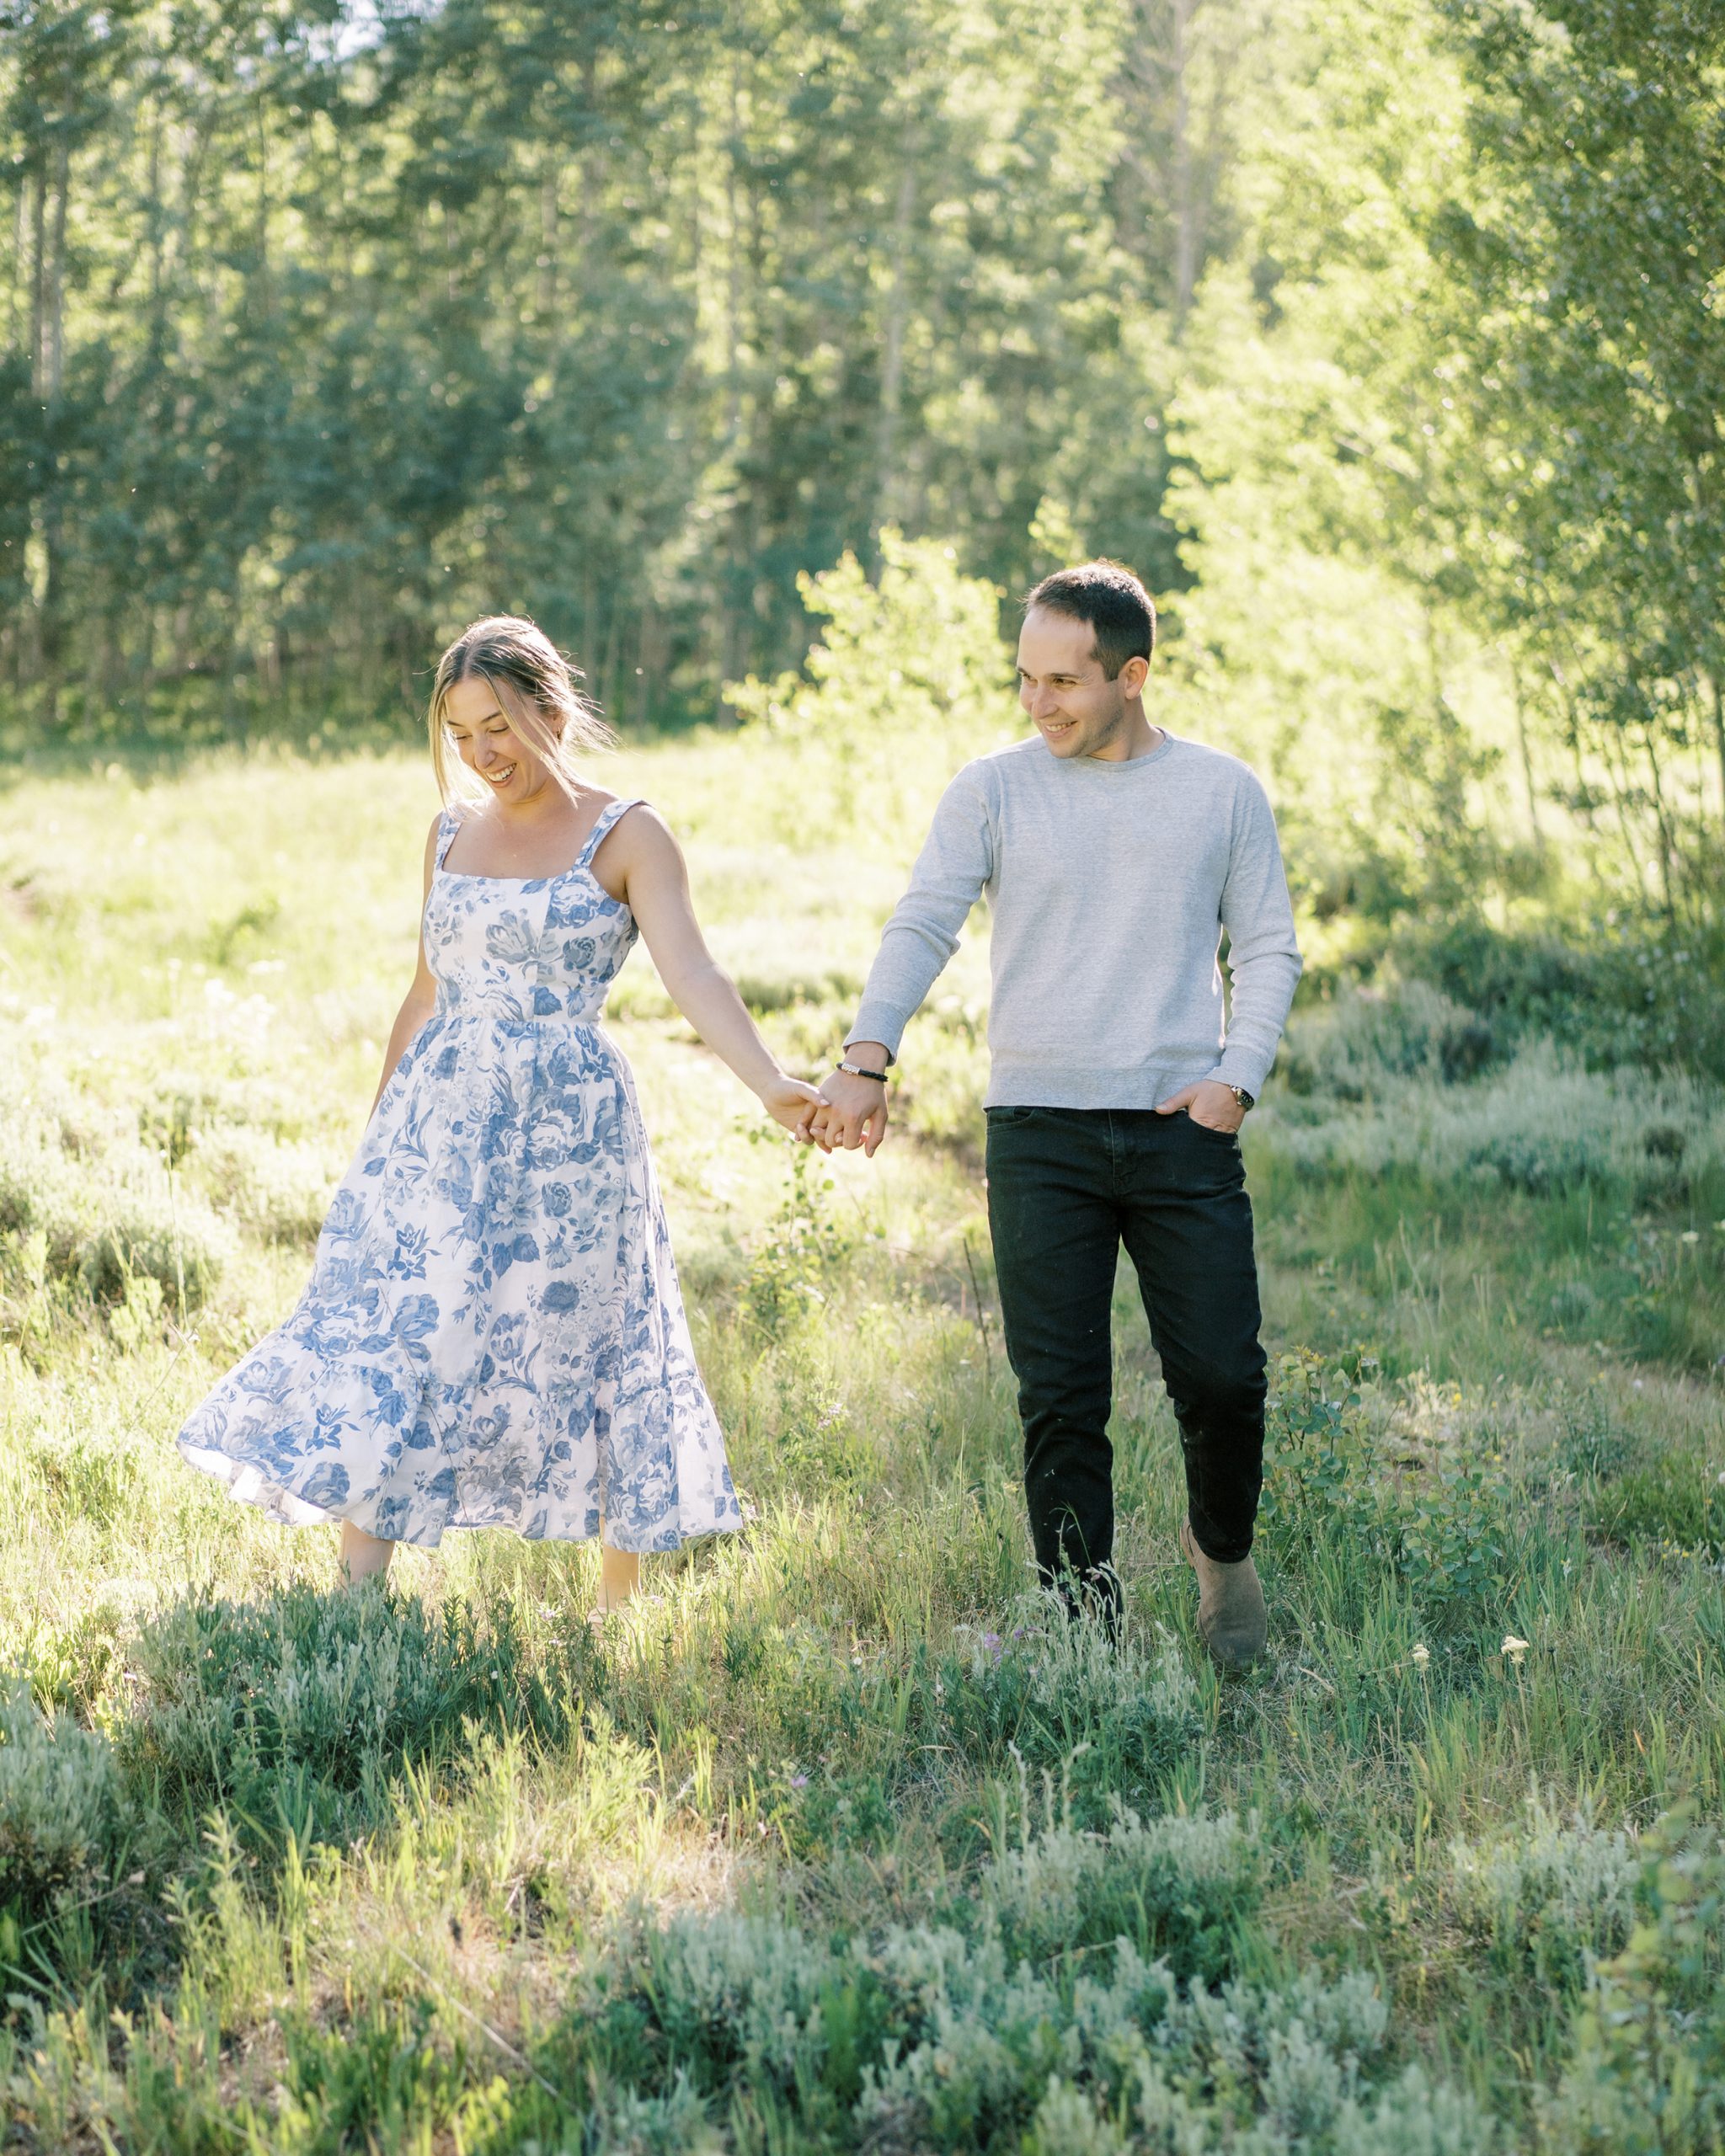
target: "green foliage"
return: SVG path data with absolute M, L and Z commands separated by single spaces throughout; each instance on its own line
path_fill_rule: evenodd
M 876 1160 L 788 1155 L 633 961 L 616 1017 L 655 1145 L 700 1358 L 750 1513 L 747 1534 L 647 1562 L 649 1596 L 595 1636 L 593 1551 L 479 1535 L 398 1553 L 393 1594 L 337 1591 L 333 1534 L 285 1533 L 183 1467 L 172 1437 L 216 1374 L 291 1305 L 306 1257 L 286 1235 L 349 1150 L 411 951 L 426 801 L 406 756 L 307 760 L 263 750 L 198 761 L 146 789 L 106 773 L 22 779 L 4 805 L 0 853 L 36 897 L 7 904 L 4 1070 L 26 1197 L 83 1220 L 136 1171 L 217 1224 L 227 1255 L 191 1328 L 143 1284 L 102 1312 L 33 1225 L 7 1243 L 0 1358 L 0 1643 L 38 1702 L 16 1707 L 15 1809 L 35 1870 L 7 1930 L 0 2097 L 14 2140 L 207 2155 L 362 2147 L 656 2152 L 1182 2151 L 1207 2156 L 1442 2156 L 1712 2146 L 1719 1944 L 1708 1864 L 1725 1782 L 1717 1378 L 1725 1278 L 1711 1084 L 1593 1070 L 1514 1037 L 1474 1067 L 1466 985 L 1315 997 L 1294 1047 L 1309 1090 L 1279 1089 L 1247 1127 L 1271 1364 L 1273 1454 L 1259 1554 L 1273 1622 L 1265 1668 L 1222 1684 L 1197 1642 L 1177 1433 L 1129 1278 L 1116 1296 L 1115 1456 L 1124 1646 L 1031 1597 L 1012 1377 L 1002 1357 L 975 1139 L 982 938 L 905 1046 L 937 1143 L 900 1127 Z M 763 1022 L 788 1063 L 825 1061 L 915 833 L 755 843 L 783 744 L 756 726 L 631 750 L 614 783 L 665 803 L 683 833 L 715 949 L 779 994 Z M 275 894 L 266 949 L 198 976 L 224 926 Z M 1496 1158 L 1552 1161 L 1579 1133 L 1585 1173 L 1505 1179 Z M 1648 1835 L 1684 1790 L 1693 1824 Z
M 1520 1831 L 1487 1845 L 1457 1841 L 1450 1850 L 1451 1890 L 1462 1921 L 1491 1940 L 1508 1977 L 1519 1981 L 1529 1976 L 1541 1985 L 1577 1991 L 1597 1961 L 1621 1951 L 1630 1936 L 1643 1863 L 1637 1844 L 1626 1832 L 1599 1830 L 1583 1813 L 1563 1821 L 1537 1793 L 1529 1799 Z
M 1354 2128 L 1366 2063 L 1381 2051 L 1387 2015 L 1369 1979 L 1299 1980 L 1281 1989 L 1232 1982 L 1217 1992 L 1184 1985 L 1167 1960 L 1147 1960 L 1132 1936 L 1169 1924 L 1189 1950 L 1207 1914 L 1219 1933 L 1251 1905 L 1252 1857 L 1238 1820 L 1178 1818 L 1146 1824 L 1121 1815 L 1104 1836 L 1076 1837 L 1065 1828 L 1033 1838 L 985 1876 L 980 1920 L 971 1929 L 902 1925 L 832 1943 L 775 1917 L 679 1918 L 604 1974 L 592 2026 L 575 2038 L 580 2047 L 654 2060 L 654 2079 L 718 2094 L 737 2077 L 772 2088 L 804 2127 L 836 2132 L 839 2147 L 988 2148 L 1065 2115 L 1096 2125 L 1097 2108 L 1128 2111 L 1151 2132 L 1184 2119 L 1193 2149 L 1225 2146 L 1232 2130 L 1257 2120 L 1268 2151 Z M 1070 2093 L 1049 2105 L 1051 2076 Z
M 92 739 L 126 724 L 174 744 L 283 723 L 312 740 L 412 703 L 436 642 L 480 612 L 525 609 L 576 648 L 615 717 L 713 718 L 724 680 L 793 663 L 802 647 L 794 579 L 932 507 L 990 574 L 1017 584 L 1031 569 L 1029 527 L 1055 467 L 1087 531 L 1163 579 L 1172 565 L 1153 419 L 1162 382 L 1133 324 L 1166 291 L 1174 240 L 1124 167 L 1120 105 L 1165 160 L 1194 153 L 1168 139 L 1169 98 L 1124 74 L 1124 19 L 1094 5 L 779 9 L 750 0 L 669 16 L 536 4 L 507 20 L 480 0 L 427 9 L 332 6 L 285 19 L 258 0 L 168 8 L 33 8 L 0 46 L 0 104 L 8 121 L 0 282 L 10 296 L 0 385 L 0 655 L 31 712 Z M 1202 264 L 1202 235 L 1187 233 L 1182 284 Z
M 793 1141 L 788 1148 L 787 1193 L 782 1206 L 750 1259 L 745 1289 L 746 1303 L 755 1322 L 766 1339 L 777 1340 L 789 1329 L 812 1318 L 825 1303 L 821 1288 L 846 1257 L 848 1237 L 832 1217 L 826 1193 L 833 1186 L 814 1149 Z
M 1725 1872 L 1715 1831 L 1680 1811 L 1661 1819 L 1644 1839 L 1638 1921 L 1621 1952 L 1594 1965 L 1575 2018 L 1575 2057 L 1548 2109 L 1548 2129 L 1559 2147 L 1610 2156 L 1700 2156 L 1717 2146 L 1725 2128 Z
M 165 1801 L 190 1817 L 226 1805 L 266 1836 L 288 1828 L 303 1842 L 340 1833 L 350 1819 L 377 1812 L 388 1780 L 409 1762 L 444 1758 L 477 1732 L 524 1724 L 557 1731 L 564 1717 L 525 1657 L 507 1611 L 494 1611 L 483 1629 L 473 1612 L 453 1604 L 437 1614 L 377 1589 L 323 1593 L 300 1586 L 256 1604 L 190 1598 L 142 1630 L 134 1652 L 142 1694 L 125 1740 L 129 1773 L 155 1780 Z
M 1280 1358 L 1268 1417 L 1265 1493 L 1260 1517 L 1274 1548 L 1289 1557 L 1301 1545 L 1355 1544 L 1393 1568 L 1429 1620 L 1466 1616 L 1507 1597 L 1516 1575 L 1519 1536 L 1504 1508 L 1501 1472 L 1495 1462 L 1439 1451 L 1429 1462 L 1415 1457 L 1397 1468 L 1388 1446 L 1363 1412 L 1358 1380 L 1376 1365 L 1376 1358 L 1348 1358 L 1354 1366 L 1329 1368 L 1309 1352 Z
M 1293 1030 L 1295 1093 L 1275 1099 L 1273 1125 L 1277 1149 L 1312 1171 L 1407 1169 L 1439 1182 L 1472 1178 L 1530 1193 L 1554 1193 L 1580 1184 L 1621 1193 L 1639 1206 L 1707 1198 L 1725 1182 L 1725 1129 L 1714 1088 L 1679 1075 L 1658 1080 L 1630 1068 L 1609 1075 L 1591 1074 L 1541 1041 L 1470 1084 L 1434 1085 L 1418 1073 L 1423 1064 L 1441 1063 L 1445 1044 L 1476 1037 L 1467 1014 L 1449 1011 L 1435 1035 L 1426 1017 L 1431 991 L 1417 989 L 1386 1006 L 1343 1001 L 1333 1022 L 1303 1020 Z
M 802 842 L 847 839 L 858 831 L 909 829 L 932 807 L 932 798 L 959 764 L 1005 737 L 1012 719 L 996 587 L 960 571 L 954 547 L 886 530 L 879 536 L 881 567 L 873 582 L 850 552 L 830 571 L 798 579 L 805 608 L 825 627 L 799 673 L 731 685 L 728 693 L 740 718 L 767 737 L 777 782 L 776 824 L 781 836 Z
M 1481 0 L 1445 0 L 1468 72 L 1471 179 L 1434 223 L 1434 239 L 1460 283 L 1454 388 L 1467 421 L 1480 492 L 1461 541 L 1479 590 L 1567 738 L 1601 742 L 1610 779 L 1581 791 L 1637 810 L 1649 858 L 1637 864 L 1669 919 L 1717 916 L 1717 894 L 1700 799 L 1675 776 L 1678 758 L 1705 746 L 1725 783 L 1725 646 L 1711 594 L 1725 574 L 1717 413 L 1725 399 L 1725 339 L 1719 334 L 1717 266 L 1725 248 L 1717 164 L 1725 140 L 1725 29 L 1714 9 L 1682 1 L 1616 9 L 1557 0 L 1524 10 Z
M 1512 936 L 1494 931 L 1477 920 L 1464 919 L 1404 939 L 1402 963 L 1466 1002 L 1500 1056 L 1528 1039 L 1550 1038 L 1572 1049 L 1593 1069 L 1637 1065 L 1653 1070 L 1685 1070 L 1725 1078 L 1725 947 L 1717 927 L 1694 924 L 1681 926 L 1615 913 L 1606 918 Z
M 82 1727 L 67 1713 L 43 1714 L 28 1687 L 14 1679 L 0 1707 L 0 1959 L 14 1967 L 19 1961 L 23 1935 L 65 1904 L 83 1901 L 108 1883 L 125 1817 L 113 1753 L 106 1739 Z
M 1173 1815 L 1146 1822 L 1117 1802 L 1108 1825 L 1100 1833 L 1078 1833 L 1067 1821 L 1055 1822 L 998 1858 L 990 1876 L 987 1905 L 998 1920 L 1009 1952 L 1037 1962 L 1129 1940 L 1146 1961 L 1162 1957 L 1177 1977 L 1213 1985 L 1231 1972 L 1241 1937 L 1257 1913 L 1262 1890 L 1261 1820 L 1234 1815 Z
M 1143 1786 L 1174 1764 L 1199 1721 L 1197 1689 L 1171 1641 L 1163 1636 L 1152 1645 L 1134 1634 L 1116 1645 L 1099 1623 L 1069 1619 L 1057 1598 L 1027 1598 L 1001 1630 L 964 1629 L 941 1666 L 936 1690 L 937 1726 L 964 1752 L 997 1760 L 1009 1749 L 1032 1765 L 1063 1770 L 1070 1793 L 1087 1817 L 1106 1813 L 1109 1793 Z
M 180 1314 L 205 1301 L 232 1252 L 232 1238 L 206 1204 L 179 1187 L 160 1161 L 124 1134 L 77 1133 L 27 1110 L 12 1120 L 0 1148 L 0 1277 L 8 1273 L 27 1294 L 42 1294 L 51 1283 L 105 1305 L 125 1305 L 134 1331 L 165 1305 Z

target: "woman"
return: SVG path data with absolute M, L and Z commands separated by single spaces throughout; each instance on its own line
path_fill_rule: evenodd
M 292 1315 L 227 1375 L 179 1434 L 184 1457 L 283 1523 L 342 1522 L 341 1561 L 350 1581 L 384 1572 L 398 1541 L 434 1546 L 449 1527 L 508 1527 L 531 1539 L 602 1537 L 601 1610 L 617 1606 L 638 1584 L 638 1554 L 741 1524 L 718 1427 L 694 1362 L 662 1207 L 627 1061 L 597 1024 L 607 989 L 639 932 L 678 1008 L 781 1124 L 803 1136 L 819 1095 L 782 1070 L 700 933 L 677 841 L 656 811 L 585 778 L 575 758 L 610 739 L 559 654 L 530 622 L 498 616 L 473 624 L 441 657 L 428 712 L 432 759 L 446 804 L 428 835 L 419 965 L 393 1029 L 369 1124 L 321 1234 L 310 1283 Z

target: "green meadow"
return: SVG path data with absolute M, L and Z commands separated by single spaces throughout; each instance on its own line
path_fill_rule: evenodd
M 873 1163 L 796 1150 L 688 1032 L 638 953 L 611 1006 L 641 1085 L 702 1356 L 750 1515 L 745 1535 L 648 1563 L 648 1599 L 594 1637 L 595 1551 L 478 1535 L 402 1554 L 387 1593 L 339 1586 L 334 1531 L 274 1529 L 179 1464 L 173 1434 L 217 1374 L 291 1305 L 411 968 L 430 779 L 422 755 L 270 747 L 9 777 L 0 809 L 0 2089 L 12 2146 L 124 2152 L 1704 2152 L 1725 2136 L 1720 1817 L 1725 1770 L 1725 1097 L 1708 1081 L 1597 1070 L 1534 1033 L 1487 1050 L 1469 1008 L 1417 978 L 1355 990 L 1316 967 L 1268 1099 L 1247 1127 L 1273 1365 L 1272 1462 L 1259 1545 L 1273 1640 L 1261 1673 L 1220 1681 L 1198 1650 L 1174 1432 L 1129 1270 L 1118 1283 L 1115 1440 L 1130 1625 L 1119 1652 L 1040 1606 L 1032 1586 L 980 1164 L 986 925 L 981 919 L 907 1042 L 895 1131 Z M 938 759 L 878 816 L 816 815 L 809 758 L 762 727 L 626 747 L 606 779 L 660 803 L 684 835 L 711 940 L 793 1068 L 825 1065 L 912 850 Z

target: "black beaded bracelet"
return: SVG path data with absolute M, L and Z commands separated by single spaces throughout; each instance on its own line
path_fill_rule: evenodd
M 880 1083 L 884 1086 L 888 1083 L 888 1075 L 884 1071 L 871 1071 L 842 1059 L 836 1065 L 836 1069 L 840 1071 Z

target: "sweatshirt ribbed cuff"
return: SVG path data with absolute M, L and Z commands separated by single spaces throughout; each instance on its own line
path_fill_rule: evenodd
M 1274 1057 L 1264 1061 L 1247 1053 L 1230 1048 L 1225 1050 L 1222 1059 L 1209 1075 L 1211 1081 L 1240 1087 L 1252 1096 L 1255 1101 L 1262 1097 Z
M 908 1018 L 879 1004 L 865 1002 L 860 1008 L 855 1022 L 846 1035 L 844 1046 L 847 1054 L 852 1041 L 879 1042 L 888 1049 L 889 1060 L 895 1060 Z

